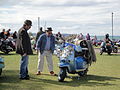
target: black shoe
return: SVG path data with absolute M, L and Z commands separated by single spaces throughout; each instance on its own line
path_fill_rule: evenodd
M 25 77 L 30 78 L 30 76 L 28 75 Z
M 26 78 L 18 78 L 21 80 L 29 80 L 31 78 L 28 77 L 24 77 Z

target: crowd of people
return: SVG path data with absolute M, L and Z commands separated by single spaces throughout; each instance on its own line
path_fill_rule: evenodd
M 50 27 L 47 27 L 47 28 L 44 32 L 42 27 L 40 27 L 39 31 L 36 36 L 35 41 L 34 38 L 29 36 L 28 31 L 32 26 L 32 21 L 30 20 L 25 20 L 22 27 L 19 30 L 17 34 L 16 30 L 13 34 L 10 33 L 11 29 L 8 29 L 6 32 L 4 28 L 0 34 L 0 39 L 4 39 L 4 40 L 9 38 L 10 37 L 11 37 L 16 40 L 16 53 L 20 54 L 21 58 L 20 63 L 20 71 L 19 75 L 21 80 L 29 80 L 28 67 L 29 55 L 33 54 L 32 48 L 32 44 L 34 45 L 38 55 L 38 62 L 37 71 L 36 75 L 41 75 L 43 71 L 44 59 L 45 56 L 48 64 L 48 68 L 51 76 L 52 75 L 57 75 L 54 73 L 53 64 L 52 56 L 55 49 L 55 44 L 59 41 L 61 40 L 64 44 L 65 40 L 65 39 L 63 35 L 59 32 L 56 34 L 55 35 L 51 32 L 54 30 Z M 86 37 L 81 33 L 75 36 L 70 36 L 73 37 L 74 39 L 81 40 L 91 40 L 91 37 L 89 33 L 87 33 Z M 98 37 L 94 36 L 93 40 L 97 40 L 97 38 Z M 106 38 L 107 40 L 110 38 Z
M 95 34 L 94 38 L 91 38 L 90 34 L 89 33 L 85 34 L 87 35 L 85 36 L 81 33 L 76 35 L 76 39 L 81 40 L 97 40 L 97 36 Z
M 17 31 L 13 32 L 15 33 L 10 33 L 11 29 L 5 30 L 4 28 L 1 33 L 0 31 L 0 39 L 5 39 L 3 40 L 10 38 L 17 39 Z
M 36 36 L 35 40 L 35 44 L 38 55 L 38 62 L 37 71 L 36 75 L 41 75 L 43 71 L 44 61 L 44 57 L 46 57 L 48 68 L 51 76 L 52 75 L 57 75 L 54 72 L 53 67 L 53 63 L 52 56 L 55 49 L 55 43 L 56 45 L 57 41 L 62 40 L 64 43 L 65 41 L 65 40 L 61 33 L 59 31 L 57 34 L 53 35 L 52 31 L 54 30 L 50 27 L 48 27 L 44 32 L 42 27 L 40 27 L 40 29 Z M 29 79 L 28 68 L 28 58 L 29 60 L 28 56 L 32 54 L 33 54 L 33 52 L 31 46 L 31 40 L 29 36 L 27 31 L 31 28 L 32 24 L 32 21 L 30 20 L 26 20 L 23 25 L 22 28 L 19 29 L 16 43 L 16 53 L 20 54 L 21 58 L 20 69 L 20 79 L 23 80 L 27 80 Z M 83 34 L 82 36 L 82 32 L 77 38 L 82 39 L 84 39 Z M 88 33 L 86 37 L 88 41 L 89 39 L 90 41 L 90 36 Z
M 16 31 L 13 33 L 9 32 L 12 30 L 10 29 L 7 30 L 3 29 L 1 33 L 0 31 L 0 51 L 5 52 L 3 53 L 7 54 L 12 51 L 15 51 L 15 45 L 17 37 L 17 32 Z

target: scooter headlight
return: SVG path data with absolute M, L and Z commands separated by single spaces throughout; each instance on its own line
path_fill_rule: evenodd
M 66 62 L 63 58 L 63 60 L 60 61 L 64 63 Z

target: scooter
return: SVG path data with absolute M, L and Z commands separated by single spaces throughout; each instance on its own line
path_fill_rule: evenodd
M 67 73 L 74 74 L 78 74 L 80 76 L 86 76 L 88 71 L 88 69 L 90 65 L 89 61 L 90 57 L 89 58 L 88 48 L 87 46 L 82 44 L 82 46 L 78 45 L 69 44 L 63 49 L 62 54 L 59 59 L 60 61 L 59 65 L 58 63 L 60 70 L 60 71 L 58 75 L 58 80 L 59 82 L 63 82 L 66 77 L 67 77 Z
M 11 42 L 7 40 L 2 40 L 1 38 L 0 43 L 0 51 L 5 52 L 3 53 L 7 54 L 12 51 L 13 51 L 13 49 L 10 45 Z
M 2 74 L 2 70 L 5 66 L 4 61 L 4 59 L 0 57 L 0 76 Z
M 100 55 L 104 54 L 102 53 L 105 52 L 109 54 L 107 55 L 111 55 L 111 54 L 113 50 L 113 48 L 111 42 L 105 42 L 107 43 L 103 42 L 102 41 L 100 51 Z

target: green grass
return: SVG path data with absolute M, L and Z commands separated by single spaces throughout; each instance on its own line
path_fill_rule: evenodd
M 0 90 L 120 90 L 120 56 L 119 54 L 115 55 L 116 54 L 109 56 L 107 54 L 103 54 L 101 57 L 98 53 L 97 56 L 97 62 L 92 64 L 90 68 L 89 69 L 88 76 L 84 77 L 77 78 L 78 75 L 76 74 L 73 75 L 71 74 L 68 75 L 73 77 L 71 78 L 67 78 L 66 77 L 65 82 L 58 82 L 57 80 L 57 76 L 50 76 L 48 70 L 46 62 L 44 65 L 44 72 L 39 76 L 35 75 L 35 74 L 37 70 L 37 55 L 33 55 L 29 57 L 29 68 L 30 80 L 19 80 L 19 68 L 20 56 L 13 53 L 9 54 L 11 55 L 2 55 L 4 58 L 5 62 L 5 66 L 6 66 L 3 70 L 2 76 L 0 76 Z M 54 63 L 54 69 L 55 73 L 58 73 L 59 71 L 58 64 L 58 60 L 54 55 L 53 59 Z

